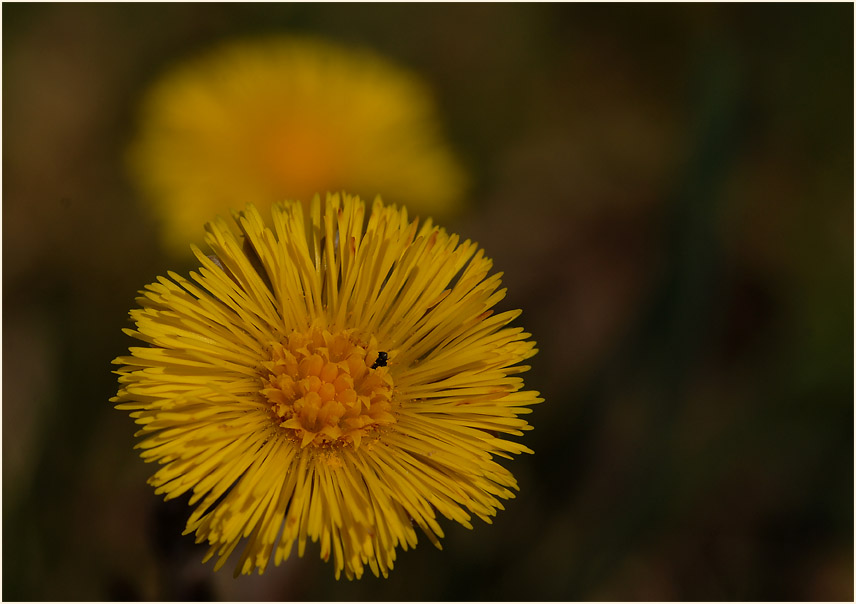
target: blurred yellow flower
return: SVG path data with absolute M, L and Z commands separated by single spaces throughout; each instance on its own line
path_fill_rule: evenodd
M 301 557 L 309 540 L 320 543 L 320 557 L 333 560 L 336 576 L 361 577 L 367 564 L 375 575 L 388 576 L 399 545 L 405 550 L 417 544 L 416 525 L 438 548 L 443 534 L 437 514 L 471 528 L 472 514 L 487 522 L 518 487 L 512 474 L 493 459 L 532 451 L 504 435 L 518 436 L 531 427 L 520 416 L 541 400 L 536 392 L 523 390 L 521 362 L 537 352 L 523 329 L 507 327 L 521 311 L 493 312 L 492 307 L 504 297 L 499 274 L 489 275 L 492 264 L 475 245 L 426 222 L 408 221 L 407 211 L 375 201 L 369 217 L 360 199 L 335 195 L 322 204 L 316 195 L 306 216 L 301 203 L 274 204 L 272 229 L 253 206 L 234 215 L 239 235 L 222 218 L 206 226 L 210 257 L 193 247 L 201 268 L 188 280 L 174 273 L 147 286 L 131 314 L 137 329 L 125 332 L 147 344 L 116 360 L 121 388 L 113 401 L 140 424 L 142 458 L 163 465 L 149 481 L 169 500 L 191 491 L 190 505 L 196 505 L 185 530 L 211 546 L 205 560 L 218 554 L 218 569 L 242 540 L 246 543 L 235 573 L 263 572 L 272 557 L 276 565 L 289 556 L 296 541 Z
M 163 239 L 169 251 L 183 250 L 197 236 L 198 226 L 214 214 L 251 202 L 266 211 L 275 200 L 309 199 L 314 192 L 347 190 L 372 197 L 380 193 L 409 206 L 413 212 L 436 216 L 448 215 L 462 200 L 467 178 L 441 133 L 436 107 L 427 86 L 418 76 L 369 51 L 343 47 L 319 39 L 278 36 L 227 43 L 174 68 L 155 84 L 143 101 L 139 132 L 128 153 L 130 172 L 164 226 Z

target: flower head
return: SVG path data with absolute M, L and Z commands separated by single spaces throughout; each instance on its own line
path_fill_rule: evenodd
M 164 242 L 172 251 L 181 251 L 197 236 L 199 224 L 216 214 L 251 201 L 265 212 L 275 200 L 308 199 L 317 191 L 347 190 L 374 197 L 380 190 L 424 214 L 445 215 L 461 201 L 466 178 L 440 132 L 436 108 L 426 84 L 414 74 L 369 51 L 343 47 L 318 39 L 277 36 L 229 42 L 172 69 L 153 86 L 142 104 L 140 131 L 129 153 L 131 173 L 164 225 Z
M 246 541 L 236 572 L 250 573 L 288 558 L 295 542 L 302 557 L 308 540 L 319 541 L 322 559 L 333 559 L 336 574 L 360 578 L 367 564 L 375 575 L 388 575 L 400 545 L 405 550 L 417 544 L 416 526 L 437 546 L 443 534 L 438 514 L 470 528 L 472 515 L 489 522 L 517 487 L 512 474 L 494 460 L 531 450 L 505 437 L 531 428 L 521 416 L 540 400 L 537 392 L 522 390 L 522 362 L 537 352 L 527 333 L 508 326 L 520 311 L 493 313 L 492 308 L 504 295 L 499 274 L 489 275 L 491 263 L 475 245 L 426 222 L 408 221 L 407 211 L 375 201 L 369 217 L 360 199 L 335 195 L 322 204 L 316 195 L 306 216 L 302 203 L 275 204 L 270 228 L 253 205 L 235 215 L 236 232 L 222 218 L 206 226 L 210 257 L 193 248 L 202 267 L 188 280 L 174 273 L 147 286 L 131 314 L 137 328 L 125 332 L 147 344 L 116 360 L 121 388 L 114 401 L 140 424 L 142 458 L 163 465 L 149 481 L 168 499 L 190 492 L 190 505 L 196 505 L 185 530 L 211 545 L 206 560 L 217 553 L 219 568 L 241 541 Z

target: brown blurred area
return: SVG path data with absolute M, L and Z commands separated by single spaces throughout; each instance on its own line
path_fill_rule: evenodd
M 849 4 L 673 5 L 3 4 L 3 598 L 7 600 L 853 600 L 853 6 Z M 180 535 L 188 511 L 184 501 L 163 502 L 144 481 L 152 472 L 133 451 L 134 424 L 107 401 L 117 387 L 110 362 L 131 344 L 122 333 L 137 290 L 170 268 L 186 272 L 193 265 L 172 266 L 158 253 L 155 225 L 126 178 L 122 162 L 141 92 L 170 62 L 232 36 L 275 32 L 314 33 L 371 48 L 418 71 L 433 85 L 451 136 L 474 178 L 473 207 L 448 228 L 481 243 L 504 276 L 509 295 L 501 307 L 524 309 L 520 324 L 533 333 L 541 348 L 525 381 L 547 399 L 535 409 L 525 441 L 537 453 L 507 463 L 520 482 L 520 493 L 497 518 L 470 531 L 447 522 L 442 553 L 423 539 L 414 551 L 400 552 L 391 578 L 336 582 L 315 548 L 264 575 L 239 578 L 200 563 L 206 548 Z

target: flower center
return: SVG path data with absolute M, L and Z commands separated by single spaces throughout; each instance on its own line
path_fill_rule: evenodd
M 367 346 L 354 337 L 352 329 L 333 334 L 325 329 L 314 328 L 306 332 L 293 332 L 282 342 L 271 345 L 271 361 L 263 363 L 262 378 L 264 386 L 261 391 L 271 406 L 274 421 L 293 436 L 304 447 L 311 443 L 315 446 L 352 445 L 358 448 L 362 438 L 381 427 L 393 424 L 396 420 L 391 412 L 393 381 L 385 364 L 386 356 L 379 351 L 374 337 Z

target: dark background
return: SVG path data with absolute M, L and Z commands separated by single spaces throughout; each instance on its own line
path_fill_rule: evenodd
M 852 4 L 676 5 L 258 5 L 3 4 L 3 599 L 124 599 L 665 600 L 853 600 L 853 8 Z M 310 32 L 369 47 L 421 73 L 433 86 L 450 137 L 474 178 L 470 209 L 446 226 L 486 247 L 510 292 L 502 308 L 519 307 L 541 350 L 525 380 L 547 399 L 530 418 L 535 428 L 524 441 L 537 452 L 508 463 L 522 489 L 491 526 L 479 522 L 472 532 L 446 521 L 442 553 L 423 538 L 415 551 L 401 552 L 389 580 L 335 581 L 315 549 L 259 576 L 231 579 L 231 565 L 217 574 L 199 562 L 206 548 L 179 534 L 188 511 L 182 502 L 163 503 L 144 482 L 153 471 L 132 451 L 134 424 L 107 401 L 117 387 L 110 362 L 132 343 L 121 332 L 137 290 L 170 268 L 190 269 L 160 255 L 153 224 L 125 175 L 122 160 L 141 92 L 171 62 L 233 35 L 275 32 Z

